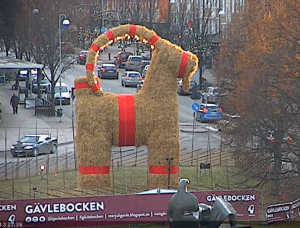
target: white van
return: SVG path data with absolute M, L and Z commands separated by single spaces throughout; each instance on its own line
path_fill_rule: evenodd
M 61 82 L 57 82 L 55 88 L 55 92 L 54 96 L 55 100 L 55 104 L 58 105 L 60 104 L 60 100 L 61 100 L 61 104 L 65 104 L 69 105 L 70 103 L 70 92 L 67 85 L 65 83 Z

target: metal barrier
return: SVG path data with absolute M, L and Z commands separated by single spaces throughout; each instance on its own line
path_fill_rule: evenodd
M 54 111 L 52 103 L 45 99 L 36 99 L 35 102 L 35 116 L 37 115 L 54 116 L 55 114 L 55 109 Z

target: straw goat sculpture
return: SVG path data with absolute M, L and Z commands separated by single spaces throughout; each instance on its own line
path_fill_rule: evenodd
M 75 91 L 76 101 L 75 105 L 76 129 L 76 146 L 79 169 L 78 183 L 80 188 L 89 188 L 96 189 L 100 187 L 108 188 L 112 187 L 111 162 L 111 146 L 137 146 L 146 145 L 148 149 L 148 187 L 166 188 L 170 185 L 175 187 L 180 179 L 179 166 L 180 149 L 179 130 L 179 107 L 177 95 L 177 77 L 182 78 L 184 90 L 188 90 L 191 78 L 198 66 L 198 59 L 194 54 L 184 51 L 179 47 L 160 37 L 153 31 L 138 25 L 121 25 L 96 38 L 89 50 L 86 63 L 86 76 L 75 78 Z M 94 69 L 98 51 L 118 39 L 124 39 L 128 37 L 139 37 L 140 41 L 146 42 L 154 46 L 150 67 L 146 75 L 142 89 L 137 94 L 121 94 L 103 93 L 100 84 L 100 79 L 94 75 Z M 166 158 L 173 158 L 170 168 Z

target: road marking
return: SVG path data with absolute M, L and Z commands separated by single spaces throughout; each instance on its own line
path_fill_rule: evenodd
M 204 128 L 208 128 L 206 129 L 213 131 L 219 131 L 217 128 L 209 126 L 208 126 Z

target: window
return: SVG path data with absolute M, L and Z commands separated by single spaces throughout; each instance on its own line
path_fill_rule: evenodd
M 107 71 L 111 70 L 115 71 L 116 69 L 116 67 L 112 66 L 105 66 L 103 67 L 105 70 L 109 70 Z
M 131 61 L 135 62 L 139 62 L 143 59 L 142 58 L 138 57 L 133 57 L 132 56 Z
M 66 86 L 56 86 L 55 89 L 56 94 L 57 93 L 64 92 L 68 92 L 68 90 Z
M 213 112 L 218 112 L 219 111 L 219 107 L 217 106 L 208 106 L 207 109 L 208 111 Z
M 140 75 L 138 74 L 130 74 L 127 76 L 132 77 L 140 77 Z
M 20 142 L 27 143 L 34 143 L 38 141 L 39 137 L 40 136 L 26 136 L 20 140 Z

